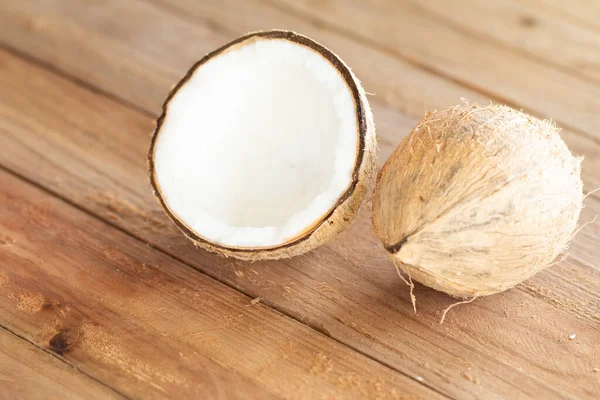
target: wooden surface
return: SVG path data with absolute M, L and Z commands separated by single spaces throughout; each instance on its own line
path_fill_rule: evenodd
M 501 102 L 558 122 L 565 141 L 576 154 L 584 155 L 583 176 L 586 193 L 600 187 L 600 26 L 597 21 L 598 5 L 591 1 L 526 0 L 458 1 L 450 10 L 443 1 L 179 0 L 3 0 L 0 24 L 0 398 L 318 398 L 413 398 L 492 399 L 496 398 L 597 399 L 600 392 L 600 221 L 585 226 L 571 245 L 568 258 L 510 291 L 451 309 L 443 325 L 438 324 L 442 311 L 455 300 L 417 284 L 417 316 L 412 311 L 409 295 L 370 229 L 369 207 L 364 207 L 357 222 L 330 244 L 301 257 L 277 262 L 244 263 L 197 250 L 169 223 L 153 199 L 147 180 L 145 156 L 157 112 L 170 87 L 205 53 L 248 31 L 281 27 L 307 34 L 337 52 L 353 69 L 371 95 L 380 140 L 379 166 L 427 109 L 448 107 L 465 98 L 472 102 Z M 588 195 L 581 225 L 600 214 L 599 192 Z

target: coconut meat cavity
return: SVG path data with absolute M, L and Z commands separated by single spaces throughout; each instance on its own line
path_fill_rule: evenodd
M 358 155 L 359 135 L 356 104 L 350 89 L 338 70 L 323 56 L 309 47 L 283 39 L 253 40 L 230 48 L 201 65 L 178 89 L 168 103 L 154 150 L 155 178 L 164 202 L 174 216 L 189 229 L 204 239 L 228 247 L 268 248 L 291 242 L 316 226 L 328 215 L 351 185 Z

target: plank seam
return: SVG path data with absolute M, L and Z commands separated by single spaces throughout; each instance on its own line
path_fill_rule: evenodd
M 66 72 L 47 62 L 35 57 L 28 53 L 14 47 L 0 40 L 0 49 L 2 49 L 18 58 L 22 59 L 31 64 L 36 65 L 49 72 L 73 83 L 91 92 L 107 98 L 114 102 L 148 117 L 155 119 L 157 115 L 156 114 L 121 97 L 91 84 L 76 76 Z

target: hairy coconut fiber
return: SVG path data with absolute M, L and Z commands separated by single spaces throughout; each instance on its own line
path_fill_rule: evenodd
M 559 135 L 556 127 L 550 121 L 543 121 L 505 106 L 477 106 L 461 105 L 439 112 L 432 112 L 409 134 L 386 162 L 378 178 L 373 200 L 373 220 L 374 230 L 398 266 L 411 277 L 425 285 L 457 297 L 475 297 L 493 294 L 510 288 L 548 266 L 567 246 L 575 230 L 582 205 L 583 195 L 580 174 L 580 159 L 573 156 Z
M 373 118 L 365 93 L 356 77 L 339 57 L 323 46 L 304 36 L 288 31 L 275 30 L 263 32 L 255 32 L 239 38 L 212 52 L 196 63 L 187 74 L 173 89 L 164 103 L 162 114 L 158 119 L 148 157 L 151 183 L 158 201 L 168 216 L 186 236 L 199 247 L 225 256 L 248 260 L 257 260 L 287 258 L 306 252 L 324 243 L 346 227 L 354 220 L 361 205 L 370 193 L 370 183 L 375 163 L 376 139 Z M 332 91 L 339 86 L 347 91 L 349 107 L 343 122 L 351 121 L 356 128 L 347 134 L 356 135 L 356 146 L 352 146 L 343 156 L 352 157 L 352 163 L 347 170 L 348 183 L 341 187 L 329 206 L 313 220 L 301 225 L 298 230 L 278 242 L 263 245 L 245 244 L 250 241 L 268 235 L 258 231 L 264 227 L 276 232 L 281 231 L 280 226 L 271 224 L 267 221 L 233 224 L 229 238 L 235 237 L 236 229 L 257 228 L 256 235 L 247 234 L 237 243 L 227 242 L 217 235 L 210 236 L 210 230 L 207 223 L 200 226 L 190 218 L 183 218 L 169 201 L 169 196 L 183 198 L 188 194 L 183 183 L 179 194 L 167 193 L 165 180 L 161 181 L 159 170 L 160 159 L 157 155 L 163 139 L 173 132 L 173 128 L 169 128 L 169 118 L 177 118 L 177 110 L 173 109 L 178 97 L 190 87 L 198 87 L 200 91 L 206 86 L 194 82 L 194 77 L 205 68 L 210 69 L 218 59 L 234 63 L 236 54 L 259 54 L 275 42 L 283 43 L 281 52 L 274 65 L 283 60 L 290 63 L 290 47 L 297 47 L 321 58 L 320 64 L 310 60 L 304 64 L 292 65 L 296 70 L 310 67 L 315 74 L 333 70 L 337 80 L 328 86 L 324 84 L 323 91 L 330 86 Z M 263 187 L 266 179 L 280 172 L 268 170 L 263 176 L 253 176 L 243 181 L 224 178 L 215 186 L 234 185 L 240 187 L 242 183 L 253 182 L 255 187 Z M 222 196 L 217 201 L 234 204 L 237 208 L 236 213 L 244 215 L 257 215 L 256 210 L 244 203 L 242 196 Z M 285 96 L 273 96 L 269 110 L 277 110 L 277 105 L 286 102 L 299 103 L 292 92 Z M 218 166 L 213 166 L 200 172 L 214 176 L 219 173 Z M 303 143 L 310 140 L 304 136 L 290 138 L 289 143 Z M 200 116 L 206 111 L 192 105 L 188 109 Z M 315 125 L 321 123 L 308 112 L 304 117 Z M 197 127 L 199 134 L 207 134 L 204 125 L 200 122 Z M 322 139 L 312 142 L 313 147 L 325 146 Z M 240 117 L 233 108 L 228 118 L 235 119 Z M 249 101 L 244 107 L 258 107 L 255 101 Z M 253 133 L 249 131 L 246 142 L 252 144 Z M 244 145 L 245 153 L 252 153 L 253 147 Z M 338 149 L 331 147 L 329 153 L 337 155 Z M 286 204 L 274 204 L 274 212 Z M 292 175 L 283 183 L 293 181 L 296 175 Z M 218 135 L 223 134 L 217 129 L 209 134 Z M 206 190 L 204 195 L 210 198 L 211 190 Z M 269 85 L 268 77 L 265 82 L 261 81 L 264 87 Z M 241 61 L 236 64 L 244 68 L 245 62 Z M 310 82 L 301 81 L 298 85 L 306 85 Z M 201 206 L 195 203 L 189 208 Z M 276 115 L 264 124 L 275 119 Z M 253 83 L 255 78 L 247 80 Z M 343 118 L 335 115 L 331 118 Z

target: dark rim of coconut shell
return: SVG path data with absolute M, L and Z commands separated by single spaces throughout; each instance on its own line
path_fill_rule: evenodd
M 294 246 L 309 239 L 315 231 L 331 217 L 337 208 L 352 196 L 358 183 L 360 171 L 363 161 L 367 130 L 366 112 L 363 105 L 357 85 L 349 69 L 338 56 L 325 47 L 305 36 L 289 31 L 275 30 L 250 33 L 235 40 L 208 54 L 194 64 L 183 78 L 174 86 L 163 104 L 161 114 L 157 120 L 148 155 L 148 159 L 150 174 L 150 181 L 156 197 L 170 219 L 187 236 L 195 241 L 205 243 L 215 248 L 239 253 L 258 252 L 276 250 Z M 154 153 L 157 140 L 171 100 L 182 86 L 188 81 L 197 69 L 209 60 L 232 48 L 237 45 L 252 39 L 283 39 L 306 46 L 318 53 L 330 62 L 341 75 L 351 91 L 354 100 L 359 132 L 359 148 L 352 176 L 352 182 L 345 192 L 341 195 L 336 203 L 322 219 L 309 230 L 303 232 L 301 237 L 286 243 L 270 247 L 250 248 L 225 246 L 208 240 L 201 237 L 178 218 L 170 209 L 163 196 L 155 176 Z

